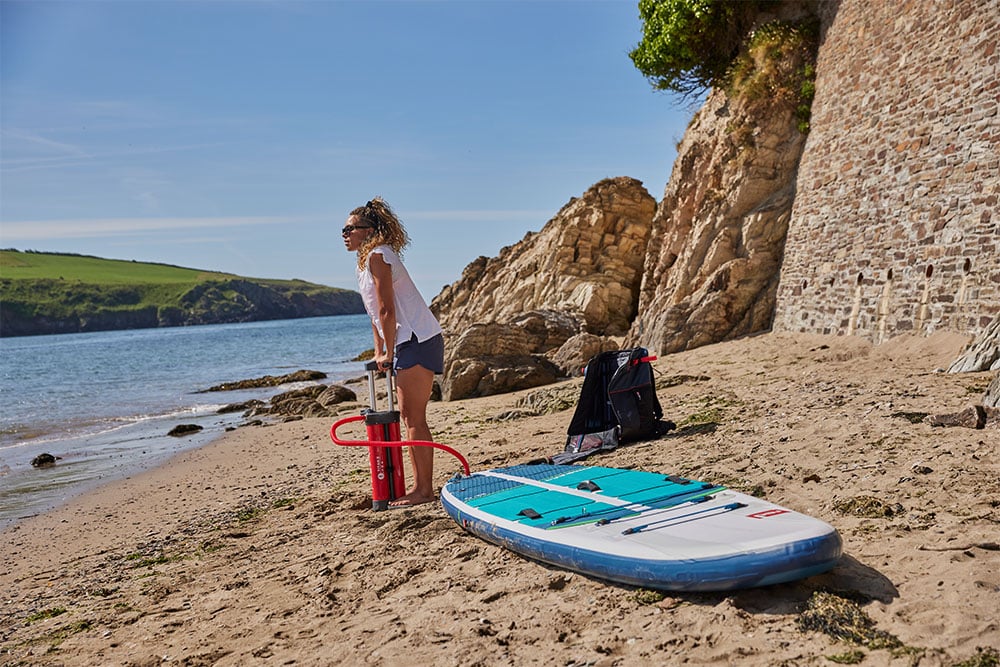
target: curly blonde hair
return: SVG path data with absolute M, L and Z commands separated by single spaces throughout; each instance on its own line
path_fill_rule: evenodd
M 402 251 L 410 244 L 410 239 L 399 218 L 387 203 L 380 196 L 376 196 L 363 206 L 355 208 L 350 212 L 349 217 L 357 217 L 363 223 L 372 226 L 372 233 L 358 250 L 358 268 L 364 270 L 369 255 L 374 248 L 379 245 L 388 245 L 402 258 Z

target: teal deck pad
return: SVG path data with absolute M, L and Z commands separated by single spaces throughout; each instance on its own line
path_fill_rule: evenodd
M 494 512 L 494 507 L 506 504 L 519 502 L 526 503 L 530 502 L 527 498 L 545 493 L 545 489 L 525 484 L 518 483 L 517 485 L 487 494 L 476 496 L 465 501 L 469 506 L 483 509 L 490 512 Z
M 555 528 L 597 521 L 601 518 L 615 519 L 634 515 L 645 506 L 660 509 L 677 505 L 723 489 L 706 483 L 665 476 L 660 473 L 603 467 L 568 465 L 523 465 L 502 470 L 507 479 L 485 474 L 462 479 L 453 492 L 466 503 L 500 518 L 540 527 Z M 632 504 L 622 509 L 603 501 L 613 498 Z M 536 483 L 568 489 L 566 493 L 540 487 Z M 587 482 L 597 486 L 595 491 L 580 490 Z M 541 516 L 533 519 L 521 513 L 527 510 Z
M 568 514 L 581 514 L 585 507 L 588 512 L 612 509 L 609 505 L 585 498 L 554 491 L 544 491 L 539 494 L 511 500 L 494 505 L 489 505 L 488 511 L 497 517 L 519 522 L 525 525 L 546 527 L 554 520 L 560 516 Z M 541 516 L 536 519 L 532 519 L 520 513 L 526 510 L 532 510 Z
M 585 507 L 590 511 L 607 511 L 611 506 L 601 502 L 599 497 L 589 498 L 570 493 L 536 487 L 525 484 L 514 488 L 510 488 L 485 496 L 479 496 L 465 502 L 470 506 L 484 511 L 498 518 L 520 522 L 526 525 L 546 526 L 556 518 L 568 514 L 576 515 L 583 512 Z M 526 509 L 541 515 L 537 520 L 522 514 Z
M 576 488 L 578 484 L 589 481 L 594 483 L 601 489 L 594 492 L 596 497 L 604 496 L 618 498 L 627 502 L 643 504 L 648 503 L 655 507 L 674 503 L 676 498 L 680 496 L 696 497 L 708 488 L 718 491 L 723 489 L 709 484 L 688 480 L 686 484 L 669 480 L 664 474 L 641 471 L 594 467 L 578 469 L 548 480 L 547 483 L 570 488 Z
M 667 483 L 658 487 L 640 490 L 633 493 L 621 494 L 618 497 L 633 503 L 643 504 L 655 508 L 667 507 L 682 502 L 687 502 L 699 497 L 724 490 L 726 488 L 705 483 L 697 482 L 685 485 Z
M 605 485 L 605 481 L 611 478 L 626 476 L 635 471 L 594 467 L 565 466 L 567 470 L 565 473 L 541 481 L 554 485 L 569 488 L 576 488 L 578 484 L 587 481 L 593 481 L 603 489 Z

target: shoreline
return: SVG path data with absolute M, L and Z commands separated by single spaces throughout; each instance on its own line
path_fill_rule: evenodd
M 225 391 L 207 391 L 217 386 L 261 378 L 291 376 L 299 370 L 310 369 L 326 373 L 326 382 L 341 382 L 362 374 L 362 364 L 352 361 L 370 340 L 370 322 L 364 314 L 222 325 L 161 328 L 5 339 L 0 390 L 7 404 L 0 427 L 0 524 L 59 502 L 67 496 L 66 482 L 84 481 L 71 492 L 99 481 L 118 475 L 123 463 L 129 472 L 149 466 L 147 454 L 171 454 L 188 447 L 192 436 L 172 437 L 167 435 L 177 424 L 194 423 L 216 433 L 247 420 L 238 413 L 217 414 L 221 408 L 253 399 L 266 401 L 281 392 L 298 388 L 298 382 L 272 387 L 243 386 Z M 34 457 L 44 453 L 63 458 L 54 468 L 36 469 L 29 465 Z M 30 497 L 39 493 L 51 497 L 37 502 Z
M 229 428 L 237 425 L 240 415 L 208 412 L 182 417 L 173 414 L 149 418 L 92 434 L 73 435 L 38 442 L 26 441 L 0 449 L 0 461 L 4 483 L 3 502 L 0 506 L 0 533 L 21 521 L 55 509 L 118 479 L 165 465 L 171 458 L 191 449 L 201 448 L 224 436 Z M 179 438 L 167 435 L 169 429 L 181 422 L 203 425 L 203 430 Z M 43 453 L 51 454 L 62 460 L 52 467 L 36 469 L 29 464 L 34 457 Z
M 990 373 L 951 375 L 935 372 L 956 356 L 964 343 L 952 336 L 896 340 L 875 348 L 855 338 L 767 334 L 662 357 L 654 363 L 663 415 L 679 423 L 677 433 L 586 459 L 583 464 L 643 468 L 726 484 L 825 520 L 841 531 L 845 555 L 833 572 L 792 584 L 720 594 L 662 594 L 609 584 L 521 558 L 467 534 L 435 504 L 372 513 L 367 461 L 363 449 L 334 446 L 327 437 L 333 419 L 312 419 L 237 429 L 148 470 L 106 485 L 2 532 L 0 590 L 4 591 L 0 654 L 12 664 L 66 665 L 163 663 L 234 665 L 263 662 L 309 664 L 674 664 L 683 661 L 756 665 L 829 665 L 828 657 L 860 652 L 863 665 L 903 665 L 919 654 L 921 665 L 953 665 L 1000 643 L 994 605 L 1000 588 L 1000 552 L 979 546 L 1000 541 L 1000 429 L 931 428 L 893 415 L 906 412 L 955 413 L 976 399 L 969 387 L 984 384 Z M 429 406 L 434 439 L 461 450 L 474 470 L 524 462 L 560 452 L 572 411 L 494 420 L 516 408 L 517 399 L 534 391 L 579 392 L 577 380 L 529 391 Z M 826 591 L 856 602 L 878 630 L 899 640 L 895 649 L 853 644 L 799 626 L 805 604 Z M 438 488 L 459 466 L 442 453 L 435 457 Z
M 58 437 L 28 440 L 0 447 L 0 479 L 5 483 L 0 493 L 0 532 L 23 520 L 54 509 L 107 483 L 167 464 L 170 459 L 188 450 L 201 448 L 235 430 L 246 427 L 247 420 L 242 411 L 219 412 L 225 406 L 250 400 L 269 401 L 274 395 L 306 386 L 312 382 L 292 382 L 269 387 L 241 388 L 213 393 L 218 401 L 190 406 L 158 415 L 121 417 L 122 423 L 96 432 L 71 433 Z M 36 469 L 30 463 L 34 457 L 45 452 L 62 460 L 54 466 Z M 181 424 L 202 425 L 202 430 L 179 436 L 170 436 L 168 431 Z M 343 385 L 356 381 L 356 373 L 327 379 L 325 383 Z M 206 389 L 193 394 L 207 394 Z

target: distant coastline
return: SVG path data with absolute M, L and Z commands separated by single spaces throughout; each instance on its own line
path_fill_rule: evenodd
M 0 249 L 0 337 L 73 333 L 212 324 L 224 324 L 356 314 L 365 312 L 358 292 L 296 280 L 274 280 L 253 278 L 162 264 L 107 259 L 90 256 Z

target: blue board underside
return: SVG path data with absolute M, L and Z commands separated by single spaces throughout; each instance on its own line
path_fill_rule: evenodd
M 531 537 L 485 522 L 451 514 L 455 519 L 473 534 L 532 559 L 622 584 L 674 591 L 727 591 L 790 582 L 825 572 L 832 568 L 840 558 L 841 544 L 839 537 L 822 536 L 755 553 L 743 553 L 715 559 L 664 560 L 640 559 L 612 555 L 549 542 L 543 545 Z
M 624 540 L 631 540 L 628 530 L 622 531 L 618 523 L 656 532 L 681 529 L 698 539 L 698 523 L 747 506 L 738 502 L 725 502 L 732 491 L 712 503 L 707 503 L 725 488 L 661 474 L 619 469 L 569 465 L 512 467 L 452 480 L 441 497 L 445 509 L 458 523 L 477 536 L 536 560 L 622 584 L 676 591 L 723 591 L 789 582 L 831 570 L 841 555 L 841 539 L 833 528 L 821 534 L 791 533 L 784 543 L 735 548 L 724 554 L 707 547 L 699 557 L 667 555 L 649 558 L 618 554 L 583 547 L 559 536 L 563 527 L 587 528 L 583 524 L 595 524 L 589 529 L 612 530 Z M 733 526 L 733 542 L 746 545 L 755 543 L 742 541 L 753 535 L 753 528 Z M 544 489 L 518 481 L 519 477 L 545 484 Z M 762 502 L 742 496 L 748 502 Z

